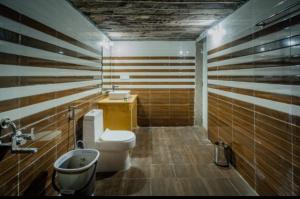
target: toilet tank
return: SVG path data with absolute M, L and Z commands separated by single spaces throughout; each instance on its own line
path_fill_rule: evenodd
M 88 147 L 93 147 L 96 140 L 98 140 L 103 132 L 103 110 L 99 109 L 96 109 L 92 110 L 86 114 L 85 115 L 83 121 L 83 140 L 87 146 Z

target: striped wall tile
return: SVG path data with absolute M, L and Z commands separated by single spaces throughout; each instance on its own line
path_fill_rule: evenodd
M 61 32 L 59 27 L 51 24 L 51 20 L 55 20 L 56 16 L 48 19 L 49 23 L 44 23 L 29 16 L 25 13 L 18 12 L 18 5 L 11 4 L 7 5 L 1 2 L 0 9 L 0 119 L 9 118 L 15 122 L 18 128 L 29 133 L 33 127 L 36 140 L 27 142 L 23 147 L 38 147 L 38 152 L 34 154 L 12 154 L 9 149 L 2 151 L 2 159 L 0 163 L 0 177 L 1 181 L 0 190 L 0 196 L 42 195 L 46 193 L 56 194 L 51 185 L 51 179 L 54 161 L 61 155 L 74 147 L 74 137 L 75 125 L 69 119 L 69 107 L 74 106 L 78 108 L 76 113 L 75 124 L 90 110 L 96 107 L 96 102 L 101 99 L 102 83 L 102 52 L 84 41 L 67 34 L 68 30 Z M 31 1 L 26 1 L 27 5 L 38 6 L 44 11 L 40 14 L 41 18 L 58 5 Z M 93 34 L 104 35 L 92 27 L 76 33 L 87 39 Z M 1 141 L 6 142 L 9 136 L 9 131 L 1 132 Z M 78 13 L 73 20 L 89 22 Z M 73 7 L 69 7 L 64 14 L 68 17 L 70 13 L 74 13 Z M 83 24 L 76 24 L 80 27 Z
M 141 126 L 189 126 L 194 124 L 193 118 L 194 118 L 193 108 L 194 104 L 195 72 L 195 57 L 159 56 L 137 56 L 133 55 L 130 57 L 104 57 L 104 74 L 103 88 L 110 89 L 112 84 L 118 86 L 118 89 L 132 90 L 130 92 L 138 95 L 138 124 Z
M 299 195 L 300 191 L 297 171 L 300 167 L 298 159 L 299 155 L 295 148 L 298 148 L 299 143 L 293 141 L 298 139 L 300 111 L 299 99 L 300 95 L 299 84 L 300 71 L 299 64 L 299 51 L 300 17 L 299 12 L 295 12 L 283 19 L 262 28 L 250 27 L 246 30 L 235 30 L 243 34 L 231 38 L 228 42 L 213 48 L 209 47 L 207 59 L 208 75 L 208 130 L 209 138 L 213 141 L 224 141 L 231 146 L 234 156 L 233 164 L 240 173 L 255 190 L 261 195 Z M 248 20 L 250 16 L 238 16 L 242 21 Z M 221 23 L 231 24 L 236 23 L 226 19 Z M 254 17 L 250 24 L 256 24 L 258 19 Z M 284 8 L 288 3 L 284 2 L 280 7 Z M 249 3 L 254 6 L 254 1 Z M 269 9 L 264 11 L 268 13 Z
M 104 77 L 115 77 L 105 81 L 108 81 L 103 84 L 109 84 L 109 83 L 118 85 L 122 88 L 152 88 L 168 88 L 194 88 L 195 62 L 192 56 L 187 59 L 184 57 L 172 57 L 171 59 L 168 57 L 113 57 L 110 59 L 107 57 L 104 58 Z M 171 79 L 162 77 L 158 79 L 159 76 L 190 76 L 183 79 L 177 80 L 177 78 Z M 111 63 L 109 64 L 105 64 L 105 61 Z M 144 77 L 136 78 L 140 76 Z M 166 86 L 170 84 L 170 87 Z

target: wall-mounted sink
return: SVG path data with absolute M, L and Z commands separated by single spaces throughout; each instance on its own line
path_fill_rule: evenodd
M 130 91 L 128 90 L 118 90 L 116 91 L 110 91 L 109 94 L 109 99 L 112 100 L 123 100 L 125 98 L 129 98 L 130 94 Z

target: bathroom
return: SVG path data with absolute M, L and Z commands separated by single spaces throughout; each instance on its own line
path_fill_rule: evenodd
M 63 169 L 56 168 L 62 157 L 75 152 L 92 152 L 96 154 L 90 168 L 93 174 L 83 180 L 90 183 L 88 195 L 99 196 L 298 196 L 300 192 L 300 35 L 300 0 L 213 0 L 133 1 L 113 0 L 0 0 L 0 144 L 0 196 L 57 196 L 67 194 L 81 195 L 80 191 L 70 192 L 71 188 L 62 189 L 72 178 L 60 178 Z M 217 164 L 222 154 L 226 165 Z

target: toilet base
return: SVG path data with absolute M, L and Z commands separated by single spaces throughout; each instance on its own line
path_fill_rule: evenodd
M 97 170 L 97 172 L 114 172 L 118 171 L 125 170 L 129 169 L 131 165 L 131 160 L 129 154 L 129 150 L 127 151 L 101 151 L 100 149 L 100 161 L 98 161 Z

